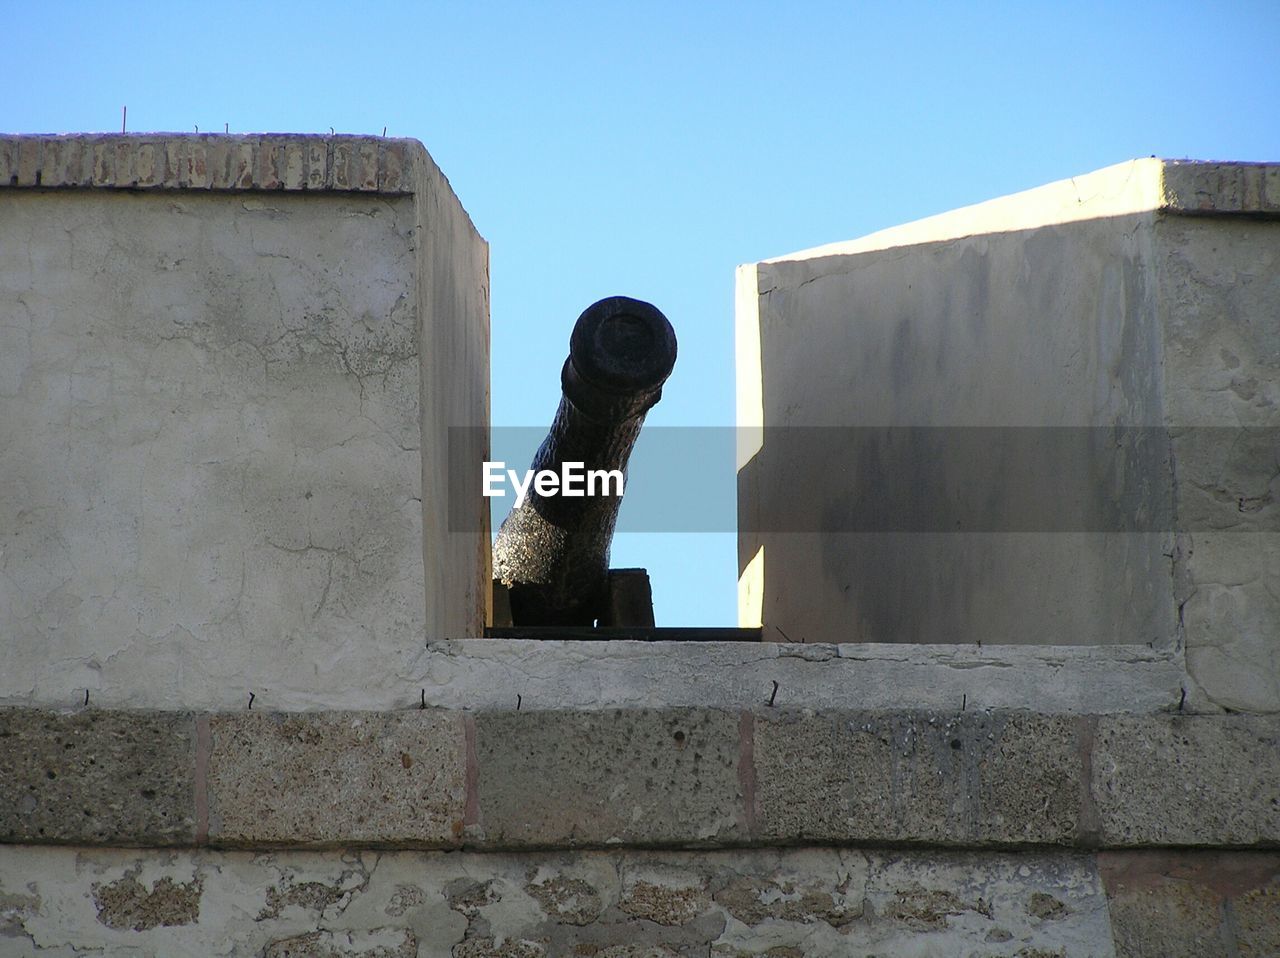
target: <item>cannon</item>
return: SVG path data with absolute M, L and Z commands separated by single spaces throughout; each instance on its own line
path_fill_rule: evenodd
M 662 387 L 674 367 L 677 350 L 675 334 L 665 315 L 649 303 L 621 296 L 603 299 L 583 311 L 571 333 L 569 354 L 561 372 L 562 396 L 549 431 L 531 463 L 534 475 L 546 471 L 562 475 L 565 464 L 572 463 L 589 473 L 616 471 L 622 476 L 648 410 L 660 399 Z M 507 588 L 514 626 L 592 626 L 603 617 L 606 604 L 610 548 L 622 496 L 621 483 L 602 482 L 585 496 L 541 495 L 534 486 L 502 523 L 493 547 L 494 578 Z

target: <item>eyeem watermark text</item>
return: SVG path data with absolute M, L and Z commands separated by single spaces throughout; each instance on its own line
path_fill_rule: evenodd
M 567 497 L 604 496 L 613 495 L 621 498 L 624 494 L 624 478 L 622 470 L 586 470 L 584 462 L 563 462 L 559 472 L 550 469 L 525 471 L 522 476 L 516 470 L 506 469 L 505 461 L 484 461 L 484 497 L 506 497 L 504 483 L 509 482 L 516 492 L 515 508 L 519 508 L 524 502 L 531 487 L 541 497 L 563 496 Z

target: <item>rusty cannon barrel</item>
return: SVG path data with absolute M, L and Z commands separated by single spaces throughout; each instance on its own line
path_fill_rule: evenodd
M 562 397 L 551 426 L 531 465 L 535 477 L 545 471 L 564 476 L 566 463 L 594 482 L 584 481 L 585 495 L 539 494 L 536 484 L 530 485 L 525 500 L 512 510 L 501 526 L 493 548 L 494 577 L 508 588 L 513 623 L 517 626 L 590 626 L 601 618 L 607 598 L 610 547 L 621 501 L 627 462 L 648 410 L 660 399 L 662 387 L 673 369 L 677 351 L 675 333 L 665 316 L 650 303 L 619 296 L 599 301 L 582 312 L 571 334 L 569 356 L 562 369 Z M 617 482 L 608 480 L 607 473 L 616 473 Z

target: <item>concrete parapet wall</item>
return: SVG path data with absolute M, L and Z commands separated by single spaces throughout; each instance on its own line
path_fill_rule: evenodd
M 351 845 L 485 850 L 627 846 L 722 847 L 747 844 L 920 845 L 959 847 L 1280 847 L 1280 720 L 1266 716 L 1062 715 L 993 711 L 968 712 L 670 708 L 631 710 L 461 712 L 429 709 L 390 713 L 165 713 L 87 710 L 75 714 L 13 708 L 1 711 L 0 841 L 27 843 L 240 847 L 339 847 Z
M 189 708 L 232 687 L 279 688 L 330 706 L 403 666 L 425 639 L 481 634 L 489 579 L 487 535 L 450 534 L 444 466 L 450 425 L 485 426 L 488 420 L 487 249 L 439 171 L 416 141 L 350 137 L 76 136 L 0 138 L 0 444 L 0 625 L 0 700 L 33 704 L 96 695 L 103 704 Z
M 416 175 L 421 163 L 422 146 L 414 140 L 351 136 L 174 134 L 96 135 L 77 134 L 58 136 L 0 136 L 0 187 L 57 189 L 100 188 L 177 190 L 348 191 L 410 196 L 422 188 Z
M 1280 166 L 1206 163 L 1141 160 L 865 237 L 740 268 L 738 295 L 740 622 L 787 641 L 854 641 L 1072 645 L 1147 643 L 1185 655 L 1195 687 L 1219 706 L 1243 710 L 1280 711 L 1280 615 L 1275 586 L 1280 530 L 1274 462 L 1280 394 Z

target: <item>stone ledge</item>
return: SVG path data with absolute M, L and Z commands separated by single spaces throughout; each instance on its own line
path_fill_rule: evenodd
M 433 707 L 476 709 L 551 709 L 694 707 L 750 710 L 765 705 L 829 709 L 958 711 L 962 709 L 1028 710 L 1049 714 L 1145 713 L 1176 710 L 1185 698 L 1186 676 L 1179 656 L 1140 645 L 1109 646 L 921 645 L 879 643 L 822 644 L 816 643 L 588 642 L 468 639 L 429 642 L 420 661 L 424 700 Z
M 364 192 L 399 195 L 415 193 L 415 165 L 426 152 L 418 140 L 361 136 L 175 134 L 0 135 L 0 188 L 109 188 L 139 190 L 321 191 Z
M 1108 646 L 922 645 L 878 643 L 672 642 L 460 639 L 429 642 L 392 669 L 379 669 L 363 659 L 348 664 L 373 676 L 367 683 L 315 690 L 308 687 L 253 686 L 257 710 L 310 713 L 337 710 L 399 711 L 419 706 L 458 710 L 543 710 L 691 707 L 739 710 L 764 706 L 877 710 L 1026 710 L 1049 714 L 1093 714 L 1217 710 L 1189 685 L 1180 655 L 1139 645 Z M 160 687 L 138 689 L 104 672 L 102 686 L 92 689 L 92 704 L 107 709 L 144 708 L 231 712 L 244 707 L 250 689 L 239 683 L 192 683 L 180 693 Z M 68 695 L 64 686 L 58 699 L 50 693 L 0 697 L 0 707 L 68 708 L 80 702 L 84 691 Z
M 1280 164 L 1175 160 L 1163 160 L 1162 164 L 1163 186 L 1163 210 L 1167 212 L 1196 215 L 1244 214 L 1280 215 Z
M 1048 226 L 1144 214 L 1195 215 L 1239 215 L 1270 219 L 1280 217 L 1280 164 L 1175 160 L 1150 157 L 1130 160 L 1095 171 L 896 226 L 854 239 L 789 253 L 740 268 L 740 276 L 759 283 L 758 293 L 802 284 L 823 273 L 823 265 L 803 261 L 849 256 L 899 247 L 945 242 L 977 235 L 1035 230 Z
M 598 847 L 707 847 L 753 845 L 896 845 L 997 848 L 1030 846 L 1280 848 L 1280 716 L 1065 716 L 1013 711 L 959 712 L 671 708 L 551 712 L 428 710 L 278 714 L 0 710 L 0 842 L 239 847 L 383 847 L 503 849 Z

